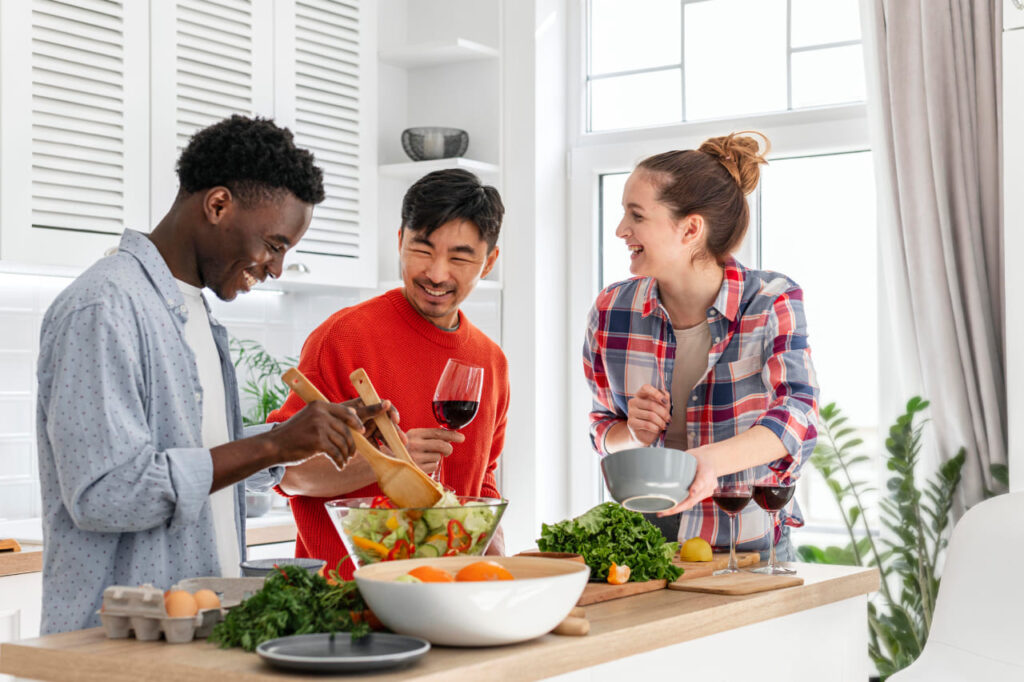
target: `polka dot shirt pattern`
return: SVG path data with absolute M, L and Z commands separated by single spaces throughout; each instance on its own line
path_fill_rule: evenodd
M 99 625 L 97 613 L 105 586 L 150 583 L 162 589 L 188 577 L 220 575 L 209 501 L 212 472 L 211 452 L 201 446 L 202 393 L 194 357 L 184 337 L 185 301 L 160 253 L 144 234 L 126 230 L 117 253 L 100 260 L 66 288 L 48 309 L 42 325 L 38 368 L 37 438 L 43 509 L 44 543 L 42 630 L 45 634 Z M 220 358 L 232 438 L 243 436 L 237 385 L 228 349 L 226 329 L 210 318 Z M 238 485 L 236 518 L 241 554 L 244 558 L 244 482 Z

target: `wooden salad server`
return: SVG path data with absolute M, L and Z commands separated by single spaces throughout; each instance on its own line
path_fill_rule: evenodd
M 350 429 L 357 451 L 365 457 L 374 472 L 383 493 L 400 507 L 425 508 L 433 507 L 441 497 L 441 492 L 425 474 L 415 465 L 388 456 L 382 453 L 361 434 Z M 304 402 L 328 401 L 323 395 L 297 368 L 291 368 L 282 375 L 283 380 Z
M 415 467 L 431 485 L 440 489 L 439 484 L 432 479 L 416 465 L 402 440 L 394 423 L 386 413 L 382 413 L 373 419 L 388 446 L 397 458 L 407 462 Z M 378 404 L 381 400 L 366 372 L 362 367 L 350 373 L 350 379 L 364 404 L 368 406 Z

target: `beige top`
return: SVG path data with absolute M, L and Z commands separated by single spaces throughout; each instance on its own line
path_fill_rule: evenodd
M 702 379 L 708 368 L 708 359 L 712 343 L 709 325 L 706 320 L 696 326 L 684 329 L 673 329 L 676 342 L 676 351 L 670 392 L 673 408 L 672 419 L 666 430 L 665 447 L 686 450 L 690 448 L 687 433 L 686 406 L 690 404 L 690 394 L 696 384 Z

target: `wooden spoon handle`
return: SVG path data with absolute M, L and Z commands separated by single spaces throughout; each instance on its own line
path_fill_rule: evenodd
M 402 440 L 394 423 L 385 412 L 375 416 L 374 421 L 388 446 L 397 458 L 401 459 L 414 466 L 416 465 Z M 364 404 L 368 406 L 379 404 L 381 400 L 364 368 L 359 368 L 350 374 L 350 378 Z
M 282 374 L 282 379 L 304 402 L 309 403 L 320 401 L 329 402 L 327 398 L 296 368 L 290 368 Z M 357 450 L 370 460 L 377 458 L 390 459 L 374 447 L 362 434 L 349 428 L 350 433 L 354 440 Z
M 555 634 L 573 636 L 583 636 L 589 634 L 590 625 L 589 621 L 584 618 L 577 617 L 569 615 L 551 631 Z

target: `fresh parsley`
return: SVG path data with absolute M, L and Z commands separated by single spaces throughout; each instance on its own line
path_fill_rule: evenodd
M 222 648 L 238 646 L 251 652 L 262 642 L 289 635 L 345 631 L 351 632 L 354 640 L 371 632 L 364 616 L 366 606 L 353 580 L 330 585 L 321 575 L 314 575 L 299 566 L 280 566 L 268 576 L 262 589 L 229 611 L 224 621 L 216 625 L 209 640 L 219 643 Z
M 538 546 L 541 551 L 580 553 L 591 570 L 591 580 L 606 581 L 611 563 L 630 566 L 630 581 L 636 582 L 659 579 L 673 581 L 683 574 L 683 569 L 672 564 L 672 558 L 679 549 L 679 542 L 666 542 L 660 530 L 644 518 L 642 514 L 628 510 L 615 503 L 608 502 L 597 506 L 577 518 L 551 525 L 543 524 Z

